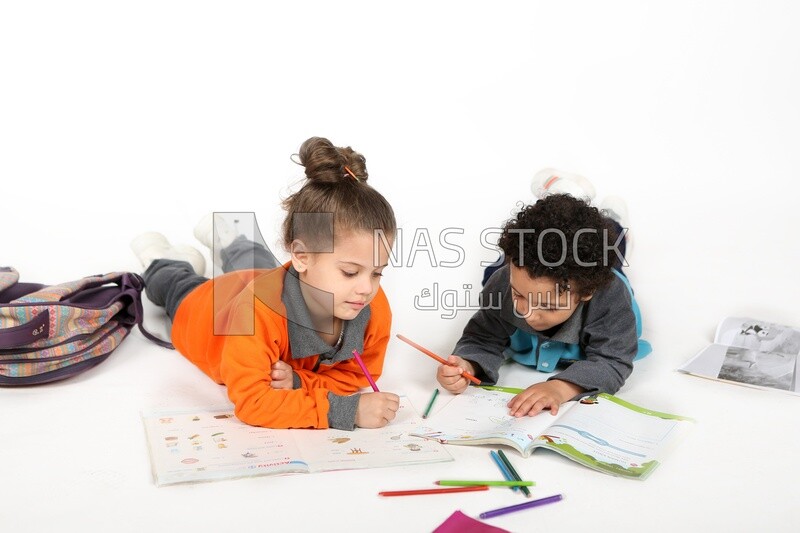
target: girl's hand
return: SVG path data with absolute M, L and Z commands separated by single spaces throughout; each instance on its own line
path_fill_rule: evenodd
M 270 376 L 272 381 L 271 385 L 273 389 L 285 389 L 289 390 L 293 389 L 293 371 L 291 366 L 282 361 L 276 361 L 272 366 Z
M 399 398 L 396 394 L 380 392 L 362 393 L 359 398 L 355 422 L 357 427 L 368 428 L 379 428 L 384 426 L 394 419 L 399 408 Z
M 508 404 L 509 414 L 516 417 L 533 416 L 545 409 L 550 409 L 552 415 L 556 415 L 561 404 L 569 400 L 578 394 L 584 391 L 584 389 L 572 383 L 556 379 L 534 384 L 510 400 Z
M 456 355 L 451 355 L 447 358 L 450 365 L 440 365 L 437 370 L 437 380 L 449 393 L 458 394 L 465 391 L 470 382 L 460 374 L 465 371 L 475 376 L 475 368 L 470 362 Z

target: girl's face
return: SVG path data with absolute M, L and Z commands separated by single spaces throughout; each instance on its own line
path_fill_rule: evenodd
M 300 275 L 301 289 L 310 311 L 318 316 L 331 316 L 343 320 L 351 320 L 370 303 L 379 289 L 382 273 L 388 262 L 388 251 L 381 241 L 368 232 L 358 231 L 336 237 L 333 253 L 294 253 L 292 261 Z
M 511 264 L 510 269 L 510 277 L 511 293 L 514 304 L 515 314 L 524 319 L 535 331 L 545 331 L 566 321 L 574 312 L 579 302 L 589 300 L 591 295 L 579 300 L 575 298 L 569 290 L 561 291 L 555 280 L 543 277 L 531 278 L 524 269 Z

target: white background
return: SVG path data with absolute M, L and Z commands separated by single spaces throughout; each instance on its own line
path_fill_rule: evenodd
M 500 226 L 521 202 L 531 202 L 530 178 L 540 167 L 551 166 L 584 174 L 603 195 L 620 194 L 629 204 L 633 245 L 628 272 L 645 318 L 645 336 L 655 347 L 618 394 L 628 401 L 697 418 L 695 430 L 644 484 L 597 474 L 545 450 L 515 462 L 522 475 L 538 482 L 534 495 L 565 494 L 564 502 L 490 521 L 509 530 L 796 531 L 793 490 L 798 476 L 799 398 L 680 375 L 673 370 L 711 341 L 717 322 L 729 314 L 800 326 L 797 182 L 800 165 L 800 8 L 793 2 L 734 1 L 700 2 L 404 2 L 399 4 L 296 2 L 272 6 L 259 2 L 30 2 L 0 3 L 0 262 L 17 267 L 24 281 L 57 283 L 97 273 L 138 268 L 127 243 L 144 230 L 159 230 L 175 242 L 194 243 L 191 228 L 208 211 L 253 211 L 268 242 L 275 244 L 282 215 L 278 202 L 299 185 L 303 170 L 288 159 L 305 138 L 318 134 L 366 155 L 371 183 L 392 202 L 404 233 L 404 264 L 387 270 L 383 283 L 394 311 L 393 331 L 446 355 L 470 314 L 444 321 L 437 312 L 414 310 L 414 296 L 434 283 L 453 290 L 480 286 L 481 262 L 495 258 L 479 241 L 482 229 Z M 117 530 L 431 531 L 457 508 L 470 515 L 519 501 L 511 491 L 381 500 L 377 491 L 416 488 L 441 478 L 498 476 L 486 449 L 450 447 L 456 462 L 425 467 L 329 473 L 156 488 L 150 474 L 140 410 L 219 403 L 225 393 L 176 353 L 149 344 L 136 332 L 104 364 L 70 381 L 42 387 L 0 390 L 0 529 L 11 532 L 113 528 Z M 380 388 L 408 395 L 422 409 L 435 385 L 435 363 L 393 338 Z M 415 231 L 428 231 L 438 263 L 459 259 L 437 241 L 444 228 L 464 229 L 447 239 L 464 248 L 463 264 L 457 268 L 431 267 L 428 254 L 408 257 Z M 523 386 L 547 376 L 504 366 L 501 384 Z M 165 334 L 158 310 L 148 307 L 149 329 Z

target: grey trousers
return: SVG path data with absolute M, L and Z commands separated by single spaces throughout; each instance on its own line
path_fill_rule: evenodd
M 166 259 L 157 259 L 147 268 L 143 275 L 145 283 L 145 292 L 149 299 L 158 306 L 164 307 L 169 318 L 173 319 L 178 307 L 184 298 L 195 288 L 209 279 L 196 274 L 189 263 L 182 261 Z M 238 236 L 231 244 L 220 252 L 223 273 L 251 269 L 270 269 L 281 265 L 269 249 L 263 245 L 249 240 L 242 236 Z

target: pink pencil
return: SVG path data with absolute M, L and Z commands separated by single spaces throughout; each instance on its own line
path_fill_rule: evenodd
M 380 392 L 374 380 L 369 372 L 366 367 L 357 350 L 353 350 L 353 354 L 356 361 L 361 368 L 364 373 L 374 392 Z

